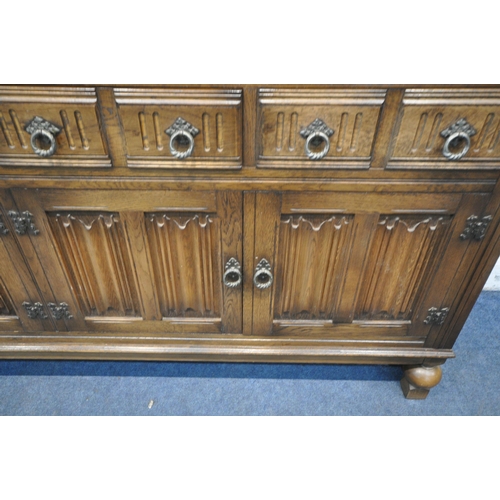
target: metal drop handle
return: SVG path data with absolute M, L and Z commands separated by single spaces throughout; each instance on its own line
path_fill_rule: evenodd
M 334 134 L 334 130 L 327 126 L 322 120 L 317 118 L 303 130 L 301 130 L 300 135 L 306 139 L 305 146 L 305 152 L 309 159 L 314 160 L 319 160 L 325 157 L 328 153 L 330 149 L 330 137 Z M 313 151 L 310 146 L 319 147 L 323 143 L 324 145 L 320 151 Z
M 39 116 L 36 116 L 26 127 L 26 131 L 32 135 L 30 141 L 34 153 L 41 157 L 49 157 L 54 155 L 57 147 L 56 142 L 56 136 L 61 132 L 61 128 L 46 120 Z
M 461 118 L 439 134 L 447 140 L 444 142 L 442 153 L 444 157 L 451 161 L 459 160 L 465 156 L 470 149 L 471 141 L 471 137 L 477 133 L 474 127 L 467 122 L 465 118 Z M 449 147 L 454 148 L 461 143 L 459 142 L 464 142 L 462 149 L 460 151 L 452 152 Z
M 188 157 L 193 153 L 194 147 L 194 137 L 187 131 L 180 130 L 175 132 L 170 139 L 169 147 L 171 154 L 175 157 L 179 159 L 184 159 Z M 183 151 L 176 150 L 176 140 L 181 144 L 186 143 L 189 145 L 187 150 Z
M 242 278 L 241 266 L 235 258 L 232 258 L 226 263 L 225 270 L 223 277 L 223 281 L 226 286 L 230 288 L 235 288 L 241 285 L 243 277 Z
M 273 275 L 271 271 L 271 266 L 266 259 L 262 259 L 256 267 L 253 279 L 254 285 L 259 289 L 266 289 L 270 287 L 273 282 Z
M 176 158 L 182 160 L 192 155 L 194 148 L 194 137 L 199 134 L 199 130 L 191 124 L 179 116 L 169 128 L 165 130 L 165 133 L 170 136 L 170 141 L 169 145 L 170 153 Z M 177 149 L 177 144 L 188 145 L 187 149 L 183 151 Z

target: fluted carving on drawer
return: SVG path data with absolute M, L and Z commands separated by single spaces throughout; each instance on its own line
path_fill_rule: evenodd
M 394 136 L 394 143 L 388 168 L 424 168 L 429 169 L 450 168 L 479 168 L 498 169 L 500 157 L 500 92 L 496 89 L 407 89 L 404 94 L 403 103 Z M 474 133 L 469 133 L 469 138 L 453 136 L 445 148 L 446 136 L 442 132 L 453 128 L 454 124 L 462 120 L 470 126 Z M 451 148 L 451 155 L 447 152 Z
M 241 168 L 242 140 L 242 90 L 206 89 L 115 88 L 114 92 L 122 125 L 126 145 L 127 165 L 132 168 Z M 175 154 L 169 146 L 171 135 L 165 132 L 180 117 L 201 132 L 193 141 L 193 149 L 185 158 Z M 180 151 L 184 150 L 175 146 Z
M 279 298 L 275 307 L 275 317 L 282 319 L 332 319 L 336 302 L 340 296 L 348 251 L 352 244 L 352 216 L 326 215 L 286 215 L 281 218 L 279 238 L 279 250 L 281 257 L 278 261 L 280 266 L 277 270 L 277 283 L 276 288 L 279 292 Z
M 142 316 L 137 288 L 137 282 L 125 230 L 118 214 L 114 213 L 49 213 L 48 218 L 53 234 L 53 240 L 72 286 L 75 291 L 85 316 L 134 317 Z
M 423 216 L 381 216 L 369 251 L 365 275 L 362 280 L 362 287 L 356 309 L 357 320 L 410 320 L 424 282 L 429 276 L 429 268 L 450 226 L 450 216 Z
M 377 90 L 351 89 L 341 92 L 330 89 L 281 89 L 259 89 L 258 103 L 259 102 L 257 131 L 258 151 L 258 166 L 277 168 L 368 168 L 371 158 L 377 124 L 379 119 L 381 107 L 385 98 L 386 90 Z M 321 120 L 336 133 L 329 138 L 331 146 L 326 154 L 318 161 L 311 162 L 311 158 L 304 145 L 304 138 L 299 134 L 316 119 Z
M 220 253 L 217 236 L 219 233 L 219 220 L 214 216 L 206 214 L 179 215 L 159 213 L 148 213 L 146 217 L 147 236 L 152 260 L 153 277 L 159 298 L 160 308 L 164 317 L 220 317 L 220 300 L 215 281 L 215 260 Z
M 162 151 L 164 147 L 164 140 L 168 140 L 168 136 L 163 137 L 163 131 L 160 124 L 165 121 L 158 112 L 148 113 L 142 111 L 138 113 L 138 122 L 142 144 L 142 148 L 145 152 L 150 151 L 151 140 L 148 131 L 154 131 L 154 148 L 158 151 Z M 201 129 L 203 141 L 203 148 L 206 153 L 211 151 L 211 144 L 215 144 L 217 152 L 222 153 L 224 150 L 224 120 L 222 112 L 215 114 L 215 118 L 209 113 L 203 113 L 202 118 L 202 125 Z
M 16 146 L 15 146 L 9 126 L 2 112 L 0 112 L 0 126 L 2 130 L 3 134 L 3 136 L 8 147 L 14 150 Z
M 10 166 L 79 167 L 111 167 L 111 162 L 103 140 L 97 109 L 97 96 L 94 88 L 60 87 L 21 87 L 1 86 L 0 93 L 0 160 L 3 166 Z M 31 133 L 26 131 L 26 127 L 36 117 L 40 117 L 61 129 L 54 142 L 55 152 L 51 155 L 40 155 L 32 145 Z

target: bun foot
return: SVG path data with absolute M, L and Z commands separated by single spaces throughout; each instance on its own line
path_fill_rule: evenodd
M 441 380 L 442 376 L 442 371 L 440 366 L 432 366 L 428 367 L 424 366 L 410 366 L 404 368 L 404 376 L 401 380 L 401 386 L 404 394 L 407 399 L 425 399 L 427 396 L 431 388 L 435 387 Z

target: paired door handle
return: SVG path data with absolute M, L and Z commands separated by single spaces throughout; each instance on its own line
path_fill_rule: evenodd
M 257 265 L 254 272 L 253 282 L 256 287 L 261 290 L 269 288 L 273 282 L 273 276 L 271 266 L 267 260 L 263 258 Z M 234 258 L 230 258 L 226 264 L 223 279 L 224 284 L 230 288 L 235 288 L 241 285 L 243 280 L 243 277 L 240 263 Z

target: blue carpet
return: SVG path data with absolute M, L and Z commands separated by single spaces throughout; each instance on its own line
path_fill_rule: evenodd
M 443 367 L 443 380 L 424 401 L 405 400 L 400 388 L 401 368 L 394 366 L 297 365 L 197 363 L 50 361 L 0 361 L 0 415 L 500 415 L 500 393 L 497 382 L 500 375 L 500 292 L 482 292 L 454 348 L 457 358 L 448 360 Z

